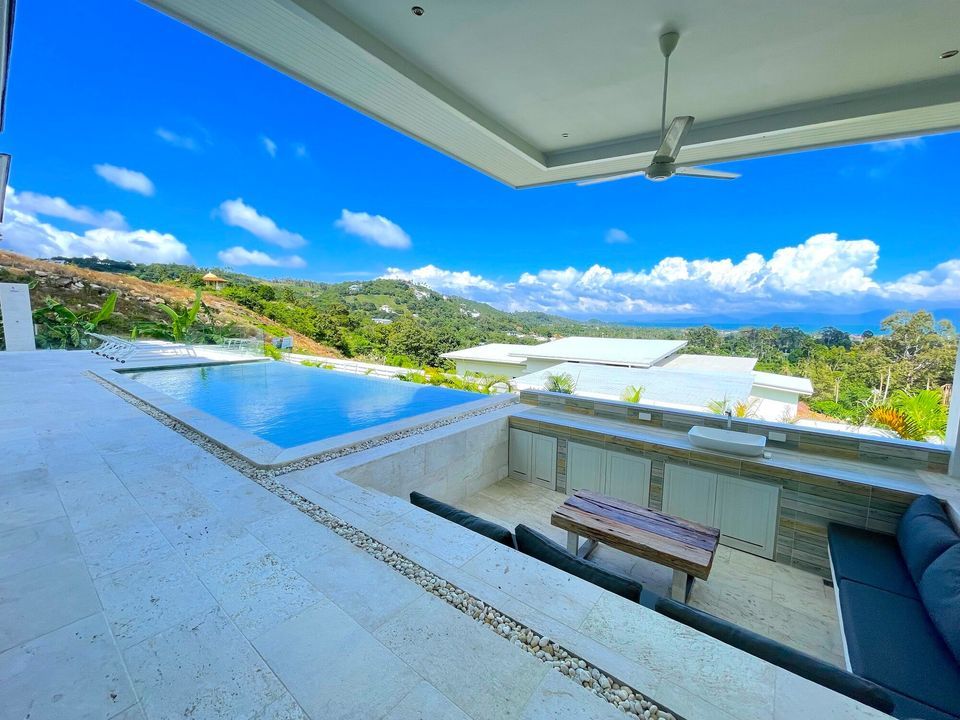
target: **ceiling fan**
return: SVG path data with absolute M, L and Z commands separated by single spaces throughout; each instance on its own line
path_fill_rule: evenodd
M 674 165 L 676 158 L 682 145 L 683 138 L 694 122 L 694 116 L 676 116 L 667 129 L 665 122 L 669 63 L 670 56 L 678 44 L 679 36 L 678 32 L 667 32 L 659 37 L 660 48 L 665 58 L 661 120 L 660 145 L 656 152 L 650 165 L 642 170 L 605 176 L 579 182 L 578 185 L 589 185 L 645 175 L 651 181 L 663 181 L 675 175 L 726 180 L 739 178 L 738 174 L 695 167 L 686 167 Z

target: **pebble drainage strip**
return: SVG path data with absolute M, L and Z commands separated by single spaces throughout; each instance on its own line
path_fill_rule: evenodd
M 683 720 L 672 712 L 660 707 L 637 690 L 606 673 L 547 637 L 540 634 L 390 548 L 376 539 L 278 482 L 274 477 L 282 473 L 257 467 L 163 412 L 103 379 L 89 373 L 91 378 L 124 400 L 201 447 L 329 529 L 395 570 L 422 588 L 536 657 L 576 683 L 618 708 L 629 716 L 646 720 Z M 311 458 L 310 465 L 324 461 Z M 283 473 L 297 468 L 283 467 Z

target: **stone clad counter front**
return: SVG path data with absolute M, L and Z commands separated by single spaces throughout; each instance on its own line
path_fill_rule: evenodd
M 574 489 L 568 481 L 571 446 L 588 446 L 649 460 L 649 482 L 644 505 L 655 510 L 664 510 L 664 482 L 668 472 L 698 472 L 721 479 L 740 479 L 758 489 L 769 488 L 768 501 L 772 503 L 772 535 L 767 544 L 758 542 L 757 548 L 751 549 L 735 542 L 727 542 L 732 546 L 826 577 L 830 576 L 827 546 L 827 525 L 833 522 L 884 532 L 894 532 L 899 517 L 917 494 L 906 485 L 901 488 L 891 479 L 897 472 L 880 465 L 875 466 L 878 476 L 884 475 L 888 482 L 874 484 L 831 477 L 826 466 L 830 458 L 811 459 L 811 467 L 805 468 L 792 460 L 798 453 L 778 464 L 691 449 L 680 442 L 672 442 L 667 433 L 643 435 L 640 429 L 617 435 L 617 424 L 605 421 L 593 422 L 571 413 L 532 411 L 511 416 L 509 427 L 556 439 L 556 491 L 571 493 Z M 838 468 L 853 467 L 852 462 L 839 459 L 834 460 Z M 858 461 L 855 466 L 862 473 L 871 466 Z M 904 478 L 911 473 L 905 469 Z

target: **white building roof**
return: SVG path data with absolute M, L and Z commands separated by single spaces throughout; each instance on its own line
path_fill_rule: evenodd
M 753 372 L 755 385 L 763 387 L 794 392 L 803 395 L 809 395 L 813 393 L 813 389 L 811 381 L 807 378 L 782 375 L 758 371 Z
M 635 367 L 648 367 L 675 353 L 687 344 L 686 341 L 576 337 L 569 337 L 526 348 L 522 352 L 528 358 L 624 366 Z
M 732 373 L 707 373 L 698 371 L 690 372 L 659 367 L 641 368 L 615 367 L 574 363 L 564 363 L 550 368 L 516 378 L 513 383 L 520 389 L 543 389 L 549 374 L 569 373 L 576 382 L 576 394 L 606 398 L 619 399 L 627 386 L 644 386 L 641 401 L 680 407 L 703 409 L 712 400 L 745 400 L 750 396 L 753 383 L 752 374 L 748 372 Z
M 757 362 L 757 358 L 726 356 L 721 356 L 690 354 L 681 354 L 667 358 L 658 365 L 674 370 L 696 370 L 714 372 L 751 372 Z
M 497 343 L 492 343 L 484 345 L 463 349 L 442 354 L 441 357 L 453 360 L 468 360 L 518 365 L 523 365 L 526 361 L 526 357 L 521 354 L 533 346 L 517 344 Z
M 802 3 L 758 1 L 665 3 L 637 2 L 585 3 L 565 0 L 483 3 L 454 0 L 426 5 L 422 18 L 412 14 L 410 4 L 386 0 L 327 0 L 323 2 L 251 0 L 239 3 L 189 0 L 146 0 L 151 5 L 371 117 L 512 186 L 533 186 L 636 170 L 649 164 L 660 140 L 660 93 L 664 66 L 657 39 L 663 28 L 679 27 L 682 36 L 670 64 L 669 116 L 689 114 L 697 116 L 677 160 L 684 165 L 699 165 L 854 142 L 951 130 L 960 127 L 960 80 L 955 61 L 939 61 L 939 53 L 956 47 L 960 5 L 956 0 L 806 0 Z

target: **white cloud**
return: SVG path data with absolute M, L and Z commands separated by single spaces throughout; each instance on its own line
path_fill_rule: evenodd
M 155 189 L 153 182 L 143 173 L 109 164 L 95 164 L 94 168 L 95 172 L 106 181 L 122 189 L 148 196 L 154 195 Z
M 218 257 L 223 264 L 234 266 L 245 266 L 250 265 L 268 267 L 276 267 L 299 268 L 306 266 L 306 260 L 296 255 L 281 257 L 275 257 L 258 250 L 249 250 L 238 245 L 219 252 Z
M 34 193 L 28 191 L 17 192 L 12 186 L 8 186 L 6 196 L 6 208 L 18 210 L 31 215 L 40 215 L 65 219 L 85 225 L 106 227 L 112 229 L 127 229 L 127 224 L 123 215 L 113 210 L 96 211 L 84 206 L 74 206 L 63 198 Z
M 439 291 L 448 291 L 471 296 L 477 292 L 494 291 L 498 289 L 496 284 L 468 271 L 454 271 L 444 270 L 431 264 L 411 271 L 405 271 L 398 268 L 388 268 L 385 277 L 393 279 L 399 279 L 433 288 Z
M 914 148 L 920 148 L 924 146 L 924 141 L 922 137 L 907 137 L 869 143 L 872 151 L 879 152 L 884 152 L 899 151 Z
M 277 149 L 277 145 L 275 141 L 265 135 L 260 138 L 266 152 L 272 157 L 276 157 Z
M 523 272 L 516 280 L 498 281 L 465 271 L 451 271 L 431 265 L 411 270 L 389 268 L 385 277 L 401 279 L 492 304 L 504 309 L 615 316 L 688 316 L 725 314 L 749 316 L 778 311 L 860 312 L 922 301 L 929 307 L 955 307 L 960 299 L 960 259 L 951 259 L 931 269 L 907 274 L 891 282 L 874 278 L 881 250 L 873 240 L 842 240 L 832 233 L 815 235 L 798 245 L 776 249 L 768 258 L 752 252 L 739 261 L 666 257 L 647 270 L 616 272 L 597 263 L 583 271 L 574 267 Z
M 255 208 L 244 203 L 242 198 L 222 202 L 218 210 L 219 217 L 228 225 L 241 228 L 269 243 L 288 249 L 302 246 L 307 243 L 306 239 L 299 234 L 278 227 L 275 221 L 268 217 L 259 213 Z
M 383 247 L 397 249 L 408 249 L 411 245 L 411 238 L 402 228 L 383 216 L 379 215 L 373 215 L 363 212 L 355 213 L 343 208 L 340 218 L 335 222 L 335 226 L 352 235 L 360 237 L 366 241 Z
M 170 234 L 151 230 L 123 230 L 105 227 L 95 228 L 80 234 L 60 229 L 39 220 L 33 215 L 20 209 L 8 207 L 4 222 L 0 226 L 2 237 L 0 246 L 32 257 L 71 256 L 92 256 L 139 262 L 183 263 L 191 259 L 186 245 Z
M 198 151 L 201 147 L 195 138 L 188 136 L 179 134 L 162 127 L 158 127 L 154 132 L 160 139 L 173 146 L 192 151 Z
M 301 143 L 294 143 L 293 146 L 294 153 L 296 157 L 301 158 L 307 158 L 309 154 L 308 150 L 305 144 Z
M 604 241 L 608 244 L 627 244 L 633 241 L 631 237 L 624 231 L 618 228 L 611 228 L 605 233 Z

